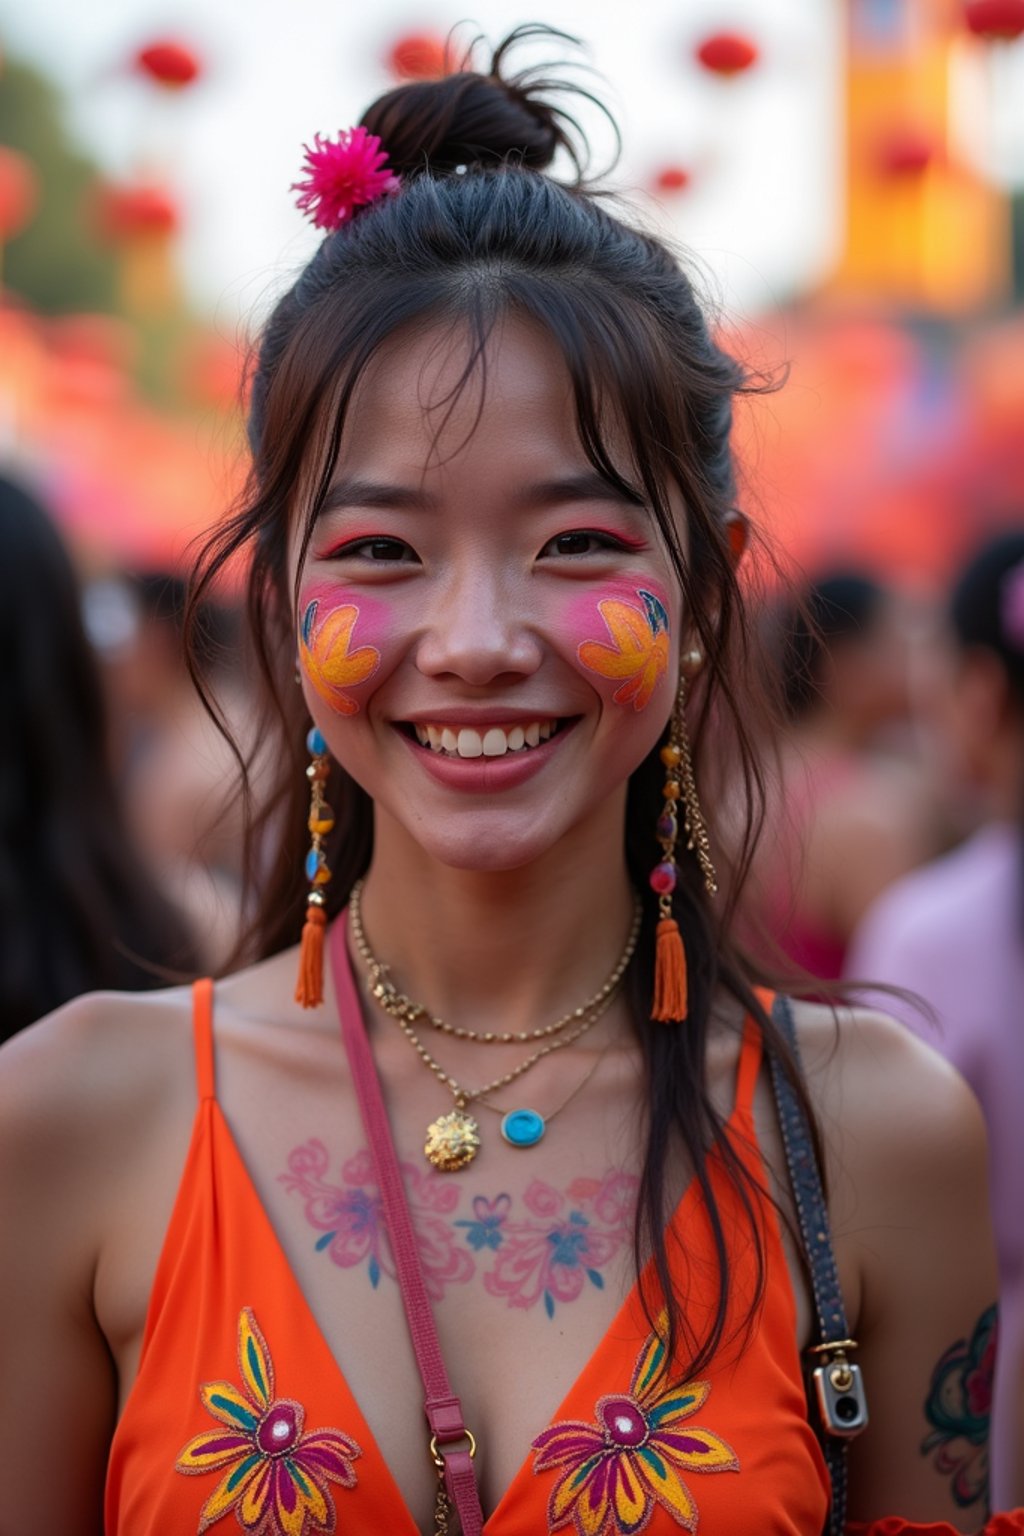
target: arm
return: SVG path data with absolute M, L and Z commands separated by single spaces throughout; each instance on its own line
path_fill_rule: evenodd
M 91 1099 L 97 1072 L 94 999 L 76 1004 L 13 1039 L 0 1055 L 0 1383 L 0 1536 L 18 1536 L 27 1531 L 60 1532 L 62 1536 L 100 1536 L 105 1465 L 116 1413 L 116 1385 L 110 1356 L 93 1308 L 93 1281 L 99 1258 L 107 1142 Z
M 835 1227 L 844 1265 L 856 1265 L 861 1302 L 854 1328 L 869 1401 L 870 1425 L 850 1450 L 850 1520 L 869 1521 L 897 1514 L 913 1521 L 948 1521 L 955 1530 L 970 1532 L 984 1524 L 988 1495 L 987 1433 L 994 1353 L 995 1262 L 988 1210 L 985 1132 L 980 1112 L 966 1085 L 950 1067 L 896 1024 L 875 1014 L 852 1014 L 841 1023 L 839 1048 L 828 1062 L 819 1054 L 819 1087 L 826 1126 L 842 1125 L 830 1170 Z

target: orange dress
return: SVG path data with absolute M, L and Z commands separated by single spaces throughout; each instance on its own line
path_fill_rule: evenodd
M 106 1536 L 184 1536 L 241 1529 L 259 1536 L 311 1536 L 319 1531 L 416 1536 L 417 1527 L 300 1290 L 219 1108 L 215 1087 L 211 983 L 196 987 L 195 1037 L 199 1101 L 191 1144 L 154 1281 L 137 1376 L 112 1441 L 105 1496 Z M 563 1530 L 576 1536 L 672 1536 L 684 1530 L 714 1536 L 757 1530 L 759 1536 L 820 1536 L 830 1497 L 827 1471 L 807 1417 L 796 1338 L 795 1305 L 775 1210 L 764 1198 L 760 1214 L 767 1280 L 762 1304 L 749 1331 L 741 1323 L 756 1282 L 754 1245 L 738 1197 L 714 1154 L 709 1166 L 730 1250 L 730 1311 L 723 1345 L 700 1381 L 663 1372 L 662 1350 L 633 1287 L 548 1426 L 540 1426 L 531 1451 L 485 1525 L 485 1536 L 534 1536 Z M 678 1204 L 668 1230 L 669 1259 L 692 1325 L 700 1326 L 714 1300 L 716 1270 L 711 1230 L 699 1192 L 692 1184 Z M 762 1190 L 768 1189 L 751 1110 L 762 1053 L 760 1031 L 746 1021 L 729 1132 L 739 1155 Z

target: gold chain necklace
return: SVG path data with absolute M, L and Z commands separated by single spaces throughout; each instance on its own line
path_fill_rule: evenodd
M 368 968 L 371 994 L 383 1011 L 393 1018 L 426 1066 L 452 1093 L 454 1108 L 428 1126 L 424 1150 L 426 1158 L 441 1171 L 456 1171 L 470 1164 L 480 1147 L 479 1124 L 466 1110 L 473 1101 L 486 1102 L 486 1095 L 515 1081 L 546 1055 L 573 1043 L 593 1027 L 610 1006 L 636 948 L 642 915 L 641 903 L 636 898 L 629 938 L 611 977 L 589 1002 L 558 1020 L 557 1028 L 564 1031 L 570 1023 L 577 1026 L 554 1039 L 555 1028 L 505 1034 L 507 1041 L 545 1039 L 545 1043 L 507 1073 L 477 1088 L 464 1088 L 435 1060 L 414 1029 L 412 1020 L 432 1016 L 385 981 L 386 969 L 372 953 L 361 924 L 361 880 L 351 890 L 349 909 L 350 926 L 357 949 Z M 507 1143 L 523 1149 L 537 1144 L 544 1136 L 547 1120 L 533 1109 L 518 1109 L 504 1114 L 500 1130 Z M 553 1113 L 558 1113 L 590 1078 L 593 1069 Z M 462 1037 L 490 1041 L 482 1032 L 462 1031 Z M 447 1033 L 460 1034 L 455 1028 L 436 1021 Z
M 528 1043 L 554 1035 L 587 1016 L 593 1008 L 604 1002 L 614 994 L 633 956 L 642 918 L 642 907 L 639 898 L 635 899 L 633 920 L 628 940 L 620 959 L 601 988 L 583 1004 L 549 1025 L 523 1031 L 480 1031 L 450 1024 L 398 991 L 390 979 L 390 968 L 373 954 L 366 938 L 361 915 L 361 899 L 364 882 L 360 879 L 353 887 L 349 900 L 349 922 L 356 948 L 369 974 L 371 995 L 393 1018 L 429 1024 L 435 1030 L 457 1038 L 483 1043 Z

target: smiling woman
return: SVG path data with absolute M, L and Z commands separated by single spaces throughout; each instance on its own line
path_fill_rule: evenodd
M 265 708 L 258 737 L 268 795 L 252 824 L 250 961 L 228 977 L 144 1000 L 85 1000 L 28 1032 L 1 1072 L 0 1467 L 11 1528 L 56 1530 L 113 1536 L 242 1528 L 262 1536 L 453 1529 L 439 1469 L 467 1535 L 511 1536 L 750 1531 L 805 1536 L 898 1514 L 935 1532 L 974 1529 L 985 1519 L 985 1478 L 952 1475 L 960 1441 L 974 1450 L 991 1351 L 966 1347 L 995 1294 L 978 1112 L 959 1078 L 881 1016 L 775 1003 L 736 945 L 731 924 L 764 804 L 753 722 L 765 708 L 737 566 L 746 540 L 729 445 L 733 397 L 754 385 L 713 339 L 691 283 L 663 244 L 619 220 L 581 178 L 582 146 L 543 80 L 508 72 L 516 33 L 483 74 L 470 68 L 391 92 L 334 141 L 316 137 L 299 197 L 328 233 L 270 318 L 253 364 L 250 485 L 198 565 L 193 601 L 242 553 Z M 402 1295 L 414 1293 L 415 1340 L 459 1394 L 433 1392 L 428 1419 Z M 926 1412 L 940 1360 L 948 1431 L 936 1457 Z M 739 849 L 727 862 L 715 829 L 743 801 Z M 547 173 L 560 148 L 578 174 L 567 186 Z M 815 1204 L 814 1148 L 829 1186 L 829 1208 Z M 63 1446 L 69 1476 L 47 1476 L 51 1444 Z M 848 1473 L 836 1445 L 858 1429 Z

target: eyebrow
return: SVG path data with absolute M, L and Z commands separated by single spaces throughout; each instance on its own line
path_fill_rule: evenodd
M 514 495 L 514 502 L 520 509 L 567 504 L 575 501 L 596 500 L 635 510 L 646 508 L 646 501 L 639 494 L 615 486 L 594 470 L 548 479 L 522 488 Z M 360 478 L 341 478 L 329 488 L 320 509 L 321 513 L 353 507 L 369 507 L 416 511 L 434 509 L 437 501 L 430 493 L 420 488 L 379 482 Z
M 417 488 L 383 483 L 357 478 L 344 478 L 333 483 L 328 490 L 320 509 L 321 513 L 352 507 L 369 507 L 419 510 L 432 508 L 435 500 L 426 492 Z

